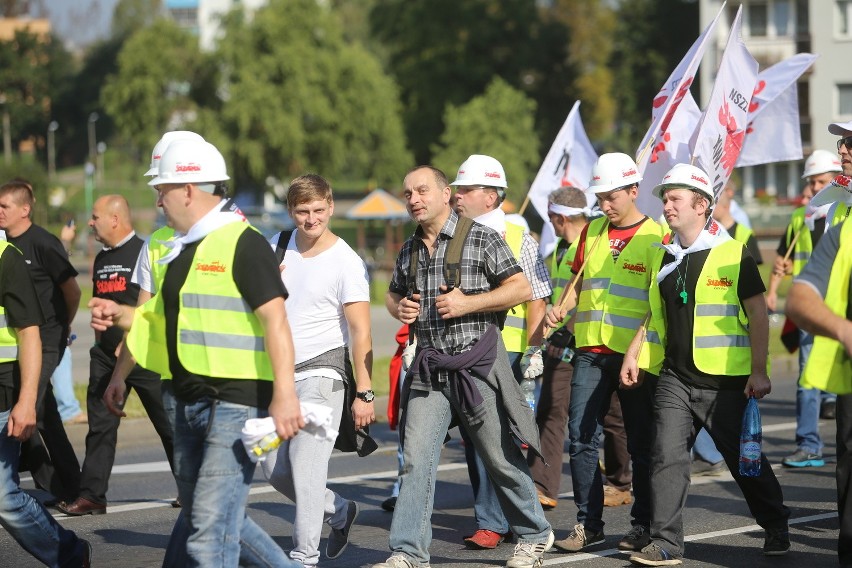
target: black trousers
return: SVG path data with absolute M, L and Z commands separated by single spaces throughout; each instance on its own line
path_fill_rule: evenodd
M 90 378 L 87 393 L 87 406 L 89 430 L 86 439 L 86 454 L 82 469 L 79 496 L 96 503 L 105 504 L 109 478 L 114 463 L 120 418 L 110 413 L 102 398 L 109 383 L 116 361 L 114 355 L 105 353 L 98 345 L 90 348 Z M 157 374 L 142 368 L 137 365 L 127 377 L 125 399 L 131 388 L 135 390 L 160 438 L 168 460 L 173 470 L 173 431 L 163 406 L 162 392 L 163 382 Z
M 51 493 L 59 500 L 72 499 L 78 492 L 80 480 L 80 465 L 63 425 L 54 396 L 50 380 L 58 364 L 61 353 L 57 352 L 42 352 L 42 366 L 39 380 L 37 404 L 36 408 L 38 433 L 22 444 L 20 466 L 21 470 L 27 469 L 31 472 L 34 482 L 38 487 Z
M 836 410 L 837 432 L 837 460 L 836 475 L 838 498 L 839 529 L 838 554 L 840 566 L 848 568 L 852 567 L 852 394 L 838 396 Z

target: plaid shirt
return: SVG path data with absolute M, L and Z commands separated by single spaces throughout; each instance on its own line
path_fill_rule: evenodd
M 518 261 L 525 275 L 531 284 L 532 292 L 532 300 L 545 299 L 549 299 L 552 294 L 552 289 L 549 272 L 539 252 L 538 244 L 532 236 L 525 232 L 523 237 L 519 260 Z
M 435 305 L 437 295 L 441 294 L 439 287 L 446 284 L 444 276 L 444 261 L 449 241 L 455 234 L 458 218 L 456 212 L 452 212 L 437 237 L 437 247 L 430 258 L 422 239 L 422 231 L 419 226 L 413 236 L 406 240 L 399 254 L 389 288 L 391 292 L 405 297 L 408 293 L 407 283 L 412 250 L 416 250 L 418 255 L 418 268 L 416 276 L 416 286 L 421 296 L 421 311 L 417 321 L 413 324 L 418 343 L 423 347 L 431 346 L 447 354 L 456 354 L 464 351 L 475 340 L 482 336 L 490 324 L 500 324 L 504 314 L 500 312 L 473 313 L 449 320 L 442 320 Z M 470 295 L 488 292 L 496 288 L 507 278 L 522 271 L 508 246 L 497 232 L 478 223 L 474 223 L 467 238 L 461 260 L 461 277 L 458 286 L 465 294 Z

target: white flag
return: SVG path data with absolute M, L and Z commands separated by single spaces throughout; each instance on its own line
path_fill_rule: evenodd
M 671 74 L 653 101 L 652 116 L 652 122 L 637 151 L 637 164 L 644 177 L 645 167 L 652 156 L 654 150 L 666 150 L 665 134 L 669 131 L 669 126 L 681 102 L 688 93 L 705 50 L 708 44 L 714 36 L 714 30 L 727 3 L 723 2 L 715 18 L 695 41 L 685 56 Z
M 797 94 L 797 80 L 813 63 L 818 56 L 808 53 L 800 53 L 769 68 L 760 73 L 749 108 L 749 121 L 743 148 L 736 166 L 750 166 L 781 161 L 798 160 L 802 158 L 800 123 Z M 784 140 L 784 144 L 778 144 L 777 140 Z
M 748 51 L 741 38 L 741 21 L 742 5 L 737 12 L 719 68 L 709 102 L 691 144 L 696 162 L 709 176 L 717 197 L 727 182 L 741 152 L 747 126 L 749 105 L 757 80 L 758 64 Z
M 591 175 L 591 170 L 598 157 L 587 136 L 579 112 L 580 101 L 576 101 L 573 106 L 531 185 L 528 196 L 533 206 L 544 222 L 540 243 L 540 251 L 543 256 L 548 256 L 555 244 L 556 236 L 548 217 L 548 196 L 556 189 L 566 186 L 573 186 L 586 191 Z M 595 204 L 595 196 L 586 193 L 588 206 Z

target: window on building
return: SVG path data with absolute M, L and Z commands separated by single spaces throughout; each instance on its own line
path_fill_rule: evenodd
M 767 36 L 768 22 L 769 22 L 768 13 L 768 4 L 765 2 L 754 2 L 748 5 L 748 10 L 747 14 L 749 34 L 752 37 L 763 37 Z
M 790 24 L 791 8 L 789 0 L 776 0 L 773 4 L 773 19 L 775 35 L 779 37 L 784 37 L 792 35 L 791 25 Z
M 783 162 L 774 164 L 775 174 L 775 179 L 776 195 L 779 197 L 788 197 L 790 189 L 790 185 L 791 181 L 789 167 L 788 163 Z
M 838 100 L 838 104 L 837 113 L 840 115 L 852 115 L 852 84 L 837 84 Z
M 767 188 L 768 178 L 766 165 L 757 165 L 752 167 L 752 183 L 756 197 L 760 197 L 768 194 Z
M 835 20 L 836 24 L 836 31 L 839 36 L 848 36 L 852 35 L 852 0 L 836 0 L 835 4 L 836 8 L 836 16 Z
M 796 33 L 800 35 L 805 35 L 809 34 L 809 4 L 807 0 L 796 0 Z
M 179 27 L 186 28 L 193 28 L 198 26 L 197 8 L 172 8 L 170 11 L 172 17 Z

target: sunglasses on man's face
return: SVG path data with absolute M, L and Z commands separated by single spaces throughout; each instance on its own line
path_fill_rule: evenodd
M 843 138 L 842 138 L 837 141 L 837 149 L 839 153 L 841 146 L 845 146 L 847 150 L 852 150 L 852 136 L 848 136 Z

